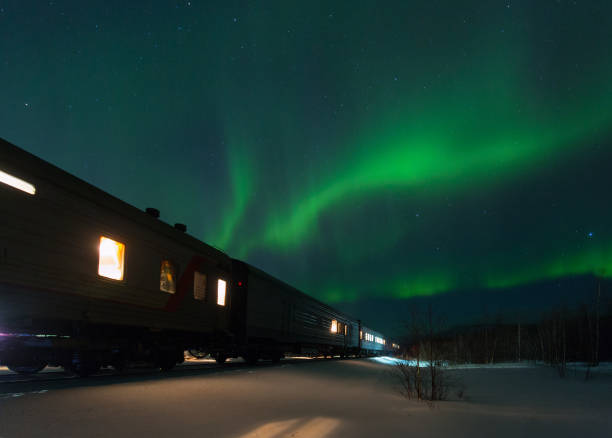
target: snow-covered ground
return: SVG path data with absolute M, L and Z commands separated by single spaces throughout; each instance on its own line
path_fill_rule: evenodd
M 440 365 L 445 369 L 453 370 L 468 369 L 508 369 L 506 368 L 519 369 L 532 368 L 546 366 L 546 364 L 541 362 L 535 362 L 524 361 L 520 362 L 513 362 L 486 364 L 475 364 L 471 363 L 463 364 L 450 364 L 444 361 Z M 594 367 L 585 362 L 567 362 L 566 367 L 568 374 L 575 377 L 580 374 L 584 375 L 588 370 L 592 375 L 597 374 L 612 374 L 612 362 L 603 362 Z M 422 360 L 418 362 L 414 359 L 407 360 L 384 356 L 371 359 L 385 365 L 403 364 L 414 367 L 419 366 L 424 368 L 429 366 L 429 362 Z
M 464 400 L 451 400 L 433 405 L 407 400 L 400 395 L 392 373 L 393 366 L 378 359 L 335 361 L 305 361 L 301 363 L 283 363 L 277 366 L 243 367 L 163 375 L 127 376 L 21 384 L 0 384 L 0 437 L 132 437 L 136 436 L 169 437 L 184 435 L 245 438 L 264 437 L 483 437 L 569 437 L 612 436 L 612 374 L 600 373 L 587 383 L 580 377 L 559 378 L 554 369 L 527 364 L 480 367 L 448 367 L 448 372 L 462 379 L 466 389 Z

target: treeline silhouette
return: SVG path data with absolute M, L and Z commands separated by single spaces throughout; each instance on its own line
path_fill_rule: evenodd
M 600 281 L 593 302 L 572 308 L 560 306 L 543 313 L 538 321 L 522 322 L 517 316 L 514 321 L 507 317 L 497 316 L 492 322 L 460 326 L 444 329 L 443 318 L 432 318 L 437 322 L 435 328 L 425 335 L 424 330 L 415 330 L 415 324 L 409 321 L 406 325 L 407 333 L 404 345 L 408 345 L 407 356 L 414 358 L 421 355 L 423 342 L 432 343 L 437 351 L 435 357 L 453 363 L 490 363 L 521 361 L 535 361 L 558 367 L 561 375 L 565 374 L 565 364 L 569 362 L 582 362 L 596 367 L 600 361 L 612 361 L 612 302 L 608 299 L 604 301 Z M 418 320 L 418 314 L 435 313 L 435 309 L 422 310 L 414 310 L 409 320 Z

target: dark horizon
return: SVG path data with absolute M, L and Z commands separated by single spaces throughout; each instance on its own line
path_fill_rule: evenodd
M 586 306 L 593 311 L 597 298 L 598 283 L 601 282 L 601 291 L 600 308 L 601 314 L 610 316 L 612 310 L 611 281 L 593 276 L 573 276 L 546 282 L 540 282 L 525 286 L 499 289 L 494 293 L 487 289 L 468 291 L 456 291 L 430 296 L 416 297 L 409 300 L 389 299 L 368 299 L 352 302 L 339 302 L 335 306 L 353 315 L 368 314 L 369 318 L 363 321 L 396 338 L 406 336 L 408 331 L 405 326 L 409 324 L 412 311 L 425 312 L 430 305 L 436 317 L 441 320 L 440 330 L 452 330 L 460 327 L 493 324 L 537 324 L 552 312 L 564 310 L 570 314 L 578 314 Z M 470 303 L 471 307 L 466 306 L 466 302 Z

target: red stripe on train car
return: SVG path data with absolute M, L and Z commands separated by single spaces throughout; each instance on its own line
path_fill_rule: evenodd
M 184 299 L 191 285 L 194 275 L 194 273 L 197 269 L 206 259 L 201 256 L 194 256 L 181 276 L 177 285 L 177 290 L 175 294 L 171 295 L 166 304 L 163 310 L 170 312 L 175 312 L 180 304 Z

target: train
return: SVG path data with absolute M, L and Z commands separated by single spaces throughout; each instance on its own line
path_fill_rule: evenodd
M 0 364 L 18 373 L 36 373 L 48 365 L 60 366 L 81 376 L 91 375 L 101 367 L 111 366 L 120 371 L 142 361 L 167 371 L 185 360 L 185 350 L 197 356 L 209 355 L 219 363 L 239 356 L 252 365 L 261 359 L 276 361 L 289 354 L 342 357 L 392 354 L 397 345 L 361 322 L 247 263 L 236 259 L 188 234 L 184 224 L 171 225 L 162 221 L 156 208 L 138 209 L 0 138 Z

